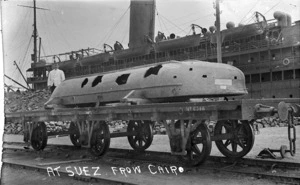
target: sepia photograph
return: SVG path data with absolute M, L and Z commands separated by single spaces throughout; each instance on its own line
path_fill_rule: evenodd
M 15 0 L 0 0 L 1 38 L 1 75 L 0 110 L 1 114 L 0 137 L 1 157 L 0 170 L 0 184 L 7 185 L 41 184 L 66 185 L 119 184 L 134 185 L 181 184 L 246 185 L 300 184 L 300 153 L 299 149 L 300 121 L 300 1 L 295 0 Z

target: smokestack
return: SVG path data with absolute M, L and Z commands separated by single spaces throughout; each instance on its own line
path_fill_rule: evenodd
M 146 34 L 152 41 L 154 41 L 154 37 L 155 15 L 155 0 L 131 0 L 130 11 L 130 27 L 129 44 L 129 48 L 134 48 L 142 46 L 147 45 L 147 39 L 145 39 Z

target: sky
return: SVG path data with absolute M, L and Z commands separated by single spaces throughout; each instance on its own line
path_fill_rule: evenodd
M 112 45 L 117 41 L 121 42 L 123 46 L 127 46 L 129 37 L 129 11 L 130 0 L 45 0 L 36 0 L 37 7 L 42 8 L 37 10 L 37 24 L 38 34 L 42 39 L 42 44 L 41 55 L 50 55 L 88 48 L 94 48 L 103 49 L 103 44 L 106 43 Z M 24 7 L 25 6 L 33 6 L 33 0 L 2 0 L 1 2 L 3 45 L 3 72 L 20 83 L 25 84 L 25 83 L 12 61 L 16 61 L 22 72 L 26 77 L 26 71 L 30 66 L 30 54 L 33 53 L 33 44 L 31 36 L 33 32 L 33 9 Z M 155 34 L 158 30 L 164 32 L 167 36 L 171 33 L 181 36 L 191 34 L 191 24 L 193 23 L 207 28 L 213 25 L 215 20 L 213 4 L 214 0 L 156 0 Z M 252 16 L 255 11 L 259 11 L 268 19 L 273 19 L 273 15 L 274 11 L 279 11 L 288 12 L 292 17 L 292 21 L 300 20 L 300 0 L 222 0 L 220 4 L 221 10 L 221 29 L 225 29 L 225 26 L 228 21 L 232 21 L 237 25 L 241 23 L 245 24 L 253 22 Z M 3 79 L 6 84 L 18 87 L 18 85 L 7 79 Z

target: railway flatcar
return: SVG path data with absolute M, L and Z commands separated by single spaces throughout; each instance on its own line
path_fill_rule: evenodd
M 299 104 L 297 110 L 288 104 L 280 104 L 278 112 L 273 106 L 261 105 L 264 103 L 273 105 L 282 100 L 246 100 L 224 101 L 210 101 L 206 102 L 196 101 L 188 101 L 192 98 L 197 98 L 238 96 L 247 94 L 244 74 L 237 68 L 227 64 L 211 63 L 195 60 L 180 61 L 172 61 L 142 66 L 130 69 L 83 76 L 66 80 L 55 89 L 49 100 L 45 105 L 46 110 L 6 114 L 6 121 L 17 120 L 23 124 L 24 132 L 24 141 L 29 142 L 35 150 L 43 150 L 47 144 L 48 133 L 45 123 L 49 121 L 61 121 L 70 123 L 70 129 L 65 134 L 69 134 L 72 142 L 75 146 L 87 147 L 97 156 L 103 156 L 108 150 L 111 138 L 118 137 L 127 137 L 130 145 L 135 150 L 141 152 L 147 149 L 153 141 L 153 123 L 164 124 L 170 143 L 171 153 L 179 156 L 189 165 L 196 166 L 204 162 L 210 154 L 213 140 L 217 147 L 223 155 L 233 158 L 240 158 L 246 155 L 252 149 L 254 142 L 254 134 L 250 123 L 257 118 L 277 113 L 286 120 L 289 120 L 289 126 L 290 154 L 296 153 L 295 146 L 296 132 L 292 117 L 294 112 L 299 112 Z M 128 121 L 127 131 L 120 133 L 109 133 L 109 122 L 117 120 Z M 211 121 L 215 122 L 213 133 L 208 129 L 206 124 Z M 298 103 L 300 99 L 295 99 L 294 102 Z

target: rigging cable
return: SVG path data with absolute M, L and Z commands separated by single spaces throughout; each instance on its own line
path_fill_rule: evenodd
M 168 19 L 162 15 L 161 14 L 162 17 L 176 27 L 181 30 L 184 31 L 184 30 L 177 26 L 177 25 L 173 23 Z
M 124 28 L 127 28 L 128 25 L 127 20 L 129 19 L 125 19 L 125 20 L 121 22 L 121 20 L 124 16 L 125 18 L 126 13 L 120 20 L 119 22 L 120 22 L 118 26 L 117 28 L 116 26 L 115 32 L 120 33 L 124 33 L 122 34 L 117 34 L 119 35 L 115 38 L 117 41 L 124 40 L 125 36 L 126 38 L 126 33 L 128 36 L 128 31 L 130 29 L 125 29 L 128 30 L 126 31 L 125 32 Z
M 159 16 L 157 8 L 156 9 L 157 13 L 156 14 L 158 18 L 161 31 L 163 31 L 163 28 L 161 24 L 161 20 Z M 170 32 L 166 29 L 168 33 Z M 166 28 L 166 27 L 165 26 L 165 28 Z
M 164 27 L 168 34 L 170 34 L 170 32 L 167 27 L 165 23 L 164 23 L 162 19 L 158 13 L 158 12 L 157 10 L 157 14 L 160 25 L 161 23 L 162 22 L 163 26 L 162 25 L 161 27 L 161 31 L 163 31 L 163 27 L 164 25 Z
M 96 46 L 96 47 L 103 43 L 103 41 L 106 42 L 107 42 L 107 41 L 110 37 L 112 35 L 113 31 L 115 28 L 126 14 L 130 8 L 130 6 L 129 6 L 120 18 L 114 25 L 106 35 Z
M 44 57 L 46 54 L 43 44 L 41 46 Z
M 212 16 L 211 14 L 208 14 L 204 16 L 200 18 L 199 18 L 189 21 L 186 22 L 178 25 L 179 26 L 188 25 L 186 24 L 190 25 L 190 24 L 195 22 L 196 21 L 201 19 L 202 21 L 204 17 L 205 18 Z M 173 26 L 168 29 L 171 29 L 175 27 L 176 26 Z
M 31 44 L 32 38 L 31 36 L 26 50 L 24 57 L 22 57 L 24 58 L 19 61 L 19 65 L 21 61 L 22 62 L 20 68 L 22 70 L 25 64 L 24 65 L 26 57 L 28 54 L 29 49 Z M 19 78 L 21 77 L 19 73 L 16 73 L 17 68 L 15 68 L 13 73 L 11 74 L 18 74 L 15 76 L 13 76 L 13 79 L 17 79 L 19 82 Z
M 112 30 L 116 30 L 115 29 L 118 25 L 122 19 L 126 14 L 130 8 L 130 5 L 127 9 L 119 19 L 114 25 L 108 33 L 110 35 L 106 36 L 106 39 L 104 36 L 104 42 L 108 42 L 107 41 L 111 36 L 114 31 Z
M 27 54 L 31 44 L 32 37 L 30 37 L 26 51 L 24 54 L 23 60 L 21 55 L 20 54 L 17 60 L 20 66 L 21 64 L 23 67 L 24 63 L 24 62 L 26 58 Z M 16 67 L 13 73 L 14 75 L 17 69 Z
M 255 15 L 254 14 L 256 13 L 252 14 L 249 18 L 245 20 L 245 25 L 247 25 L 252 21 L 253 21 L 255 17 L 254 18 Z
M 52 35 L 51 33 L 52 33 L 50 30 L 49 33 L 48 31 L 46 36 L 48 37 L 43 37 L 43 42 L 47 43 L 48 47 L 49 45 L 48 50 L 52 53 L 53 53 L 53 47 L 52 49 L 51 44 L 49 44 L 49 40 L 53 40 L 55 39 L 51 39 Z M 47 18 L 46 14 L 45 16 L 40 16 L 40 19 L 44 20 L 41 22 L 43 22 L 47 25 L 51 25 Z M 45 14 L 44 11 L 43 13 Z M 42 26 L 44 27 L 43 24 Z
M 256 7 L 257 3 L 259 0 L 257 0 L 254 5 L 245 15 L 241 20 L 239 23 L 241 23 L 246 16 Z
M 13 38 L 16 40 L 18 39 L 16 39 L 15 38 L 17 38 L 17 36 L 19 36 L 20 31 L 24 29 L 19 28 L 21 27 L 25 27 L 21 24 L 20 23 L 18 29 L 17 27 L 17 31 L 14 36 L 14 37 L 11 37 Z M 25 23 L 25 19 L 28 17 L 31 12 L 29 11 L 27 11 L 25 17 L 24 15 L 23 19 L 21 23 Z M 8 50 L 12 49 L 13 48 L 8 48 Z M 25 42 L 25 39 L 22 41 Z M 11 45 L 10 47 L 12 47 Z
M 47 34 L 45 34 L 47 35 L 42 37 L 41 35 L 39 36 L 43 38 L 43 42 L 48 43 L 49 43 L 49 42 L 47 37 L 51 37 L 51 33 L 53 32 L 49 31 L 49 25 L 51 25 L 47 18 L 49 16 L 45 15 L 45 11 L 41 11 L 42 13 L 38 14 L 41 16 L 37 16 L 38 20 L 36 21 L 40 21 L 40 24 L 38 24 L 39 28 L 38 30 L 37 28 L 37 32 L 39 29 L 43 31 L 43 32 L 40 33 L 44 33 L 43 29 L 44 30 L 48 30 Z M 47 5 L 43 5 L 47 7 L 48 8 L 44 10 L 47 10 L 51 11 L 51 10 Z M 49 50 L 53 52 L 53 50 L 50 46 L 49 49 Z M 49 38 L 51 39 L 49 40 L 55 40 L 53 39 Z M 49 44 L 48 44 L 49 46 L 51 45 Z M 46 24 L 46 28 L 45 26 Z M 51 26 L 50 27 L 51 29 Z
M 53 15 L 54 14 L 50 13 L 50 16 L 47 16 L 45 12 L 43 10 L 43 15 L 40 17 L 44 20 L 47 20 L 45 21 L 47 24 L 46 29 L 48 29 L 48 25 L 54 25 L 55 27 L 55 32 L 53 33 L 58 33 L 57 35 L 61 37 L 63 41 L 63 42 L 67 48 L 70 48 L 71 45 L 70 44 L 63 34 L 60 30 L 56 20 Z M 47 45 L 49 46 L 46 48 L 50 50 L 50 53 L 52 53 L 56 52 L 53 48 L 49 41 L 47 40 L 54 41 L 52 40 L 57 40 L 54 34 L 48 34 L 53 32 L 50 31 L 48 32 L 47 32 L 48 37 L 47 37 L 43 37 L 46 42 L 48 43 Z M 49 4 L 45 4 L 46 8 L 52 11 L 52 9 L 56 9 L 51 7 L 50 8 Z M 49 21 L 48 17 L 51 17 Z M 57 12 L 59 11 L 55 11 L 53 12 Z M 48 36 L 50 38 L 49 40 Z M 55 38 L 53 39 L 51 39 L 51 38 Z M 59 19 L 62 20 L 64 19 Z
M 73 34 L 69 34 L 74 32 L 74 30 L 71 30 L 70 26 L 67 26 L 67 29 L 63 31 L 65 31 L 65 33 L 70 33 L 67 35 L 73 39 L 70 40 L 75 40 L 73 41 L 78 42 L 77 37 Z M 60 16 L 59 19 L 61 22 L 62 20 L 63 25 L 68 25 L 68 21 L 65 20 L 66 16 Z M 63 37 L 65 40 L 68 48 L 71 48 L 71 46 L 69 42 L 64 38 L 66 37 Z M 59 14 L 59 15 L 63 15 L 63 13 L 64 15 L 63 10 L 59 11 L 55 11 L 53 12 L 58 12 Z M 50 2 L 49 7 L 50 7 L 49 9 L 55 10 L 56 8 L 57 7 L 52 7 Z
M 31 37 L 28 44 L 25 54 L 22 60 L 20 61 L 23 61 L 20 67 L 22 69 L 23 69 L 26 63 L 25 61 L 26 57 L 28 54 L 28 53 L 31 43 L 33 37 Z
M 70 47 L 71 45 L 70 44 L 66 39 L 64 35 L 59 31 L 58 32 L 64 40 L 67 45 L 67 47 L 71 48 Z M 52 19 L 53 20 L 55 25 L 57 28 L 58 31 L 59 29 L 59 25 L 58 27 L 57 23 L 52 14 L 50 14 Z
M 265 15 L 274 8 L 281 3 L 281 0 L 279 0 L 277 4 L 276 4 L 266 12 L 262 15 Z
M 254 14 L 246 20 L 249 20 L 244 24 L 247 25 L 251 22 L 249 21 L 255 20 L 255 15 Z M 246 30 L 246 26 L 242 27 L 242 30 L 240 32 L 244 31 L 245 28 Z
M 128 30 L 124 32 L 123 37 L 121 41 L 122 44 L 126 36 L 128 36 L 129 29 L 126 29 Z M 126 21 L 125 27 L 129 27 L 129 23 L 130 22 Z

